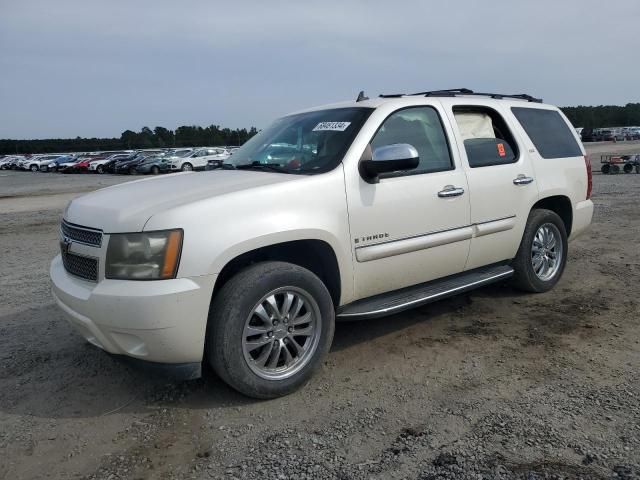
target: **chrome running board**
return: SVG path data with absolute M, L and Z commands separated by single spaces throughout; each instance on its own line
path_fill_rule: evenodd
M 336 315 L 338 320 L 356 320 L 368 318 L 375 318 L 393 314 L 442 299 L 511 277 L 514 271 L 510 266 L 504 265 L 484 267 L 444 278 L 359 300 L 343 306 L 338 309 Z

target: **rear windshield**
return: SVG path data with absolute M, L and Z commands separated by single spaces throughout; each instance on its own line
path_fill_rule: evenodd
M 582 156 L 582 152 L 572 132 L 567 124 L 558 112 L 554 110 L 550 110 L 519 107 L 512 107 L 512 112 L 521 124 L 527 134 L 542 157 L 546 159 L 573 157 Z

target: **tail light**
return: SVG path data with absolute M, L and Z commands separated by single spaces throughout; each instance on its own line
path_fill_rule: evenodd
M 592 180 L 592 168 L 590 159 L 588 155 L 584 156 L 587 175 L 587 187 L 586 198 L 587 200 L 591 198 L 592 192 L 593 183 Z

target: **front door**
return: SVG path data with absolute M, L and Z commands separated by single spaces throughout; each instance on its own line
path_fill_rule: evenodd
M 370 155 L 375 148 L 398 143 L 410 144 L 418 151 L 420 162 L 417 169 L 397 172 L 381 176 L 378 183 L 366 183 L 354 168 L 345 172 L 350 225 L 354 259 L 354 283 L 356 299 L 432 280 L 463 271 L 467 257 L 471 235 L 468 187 L 465 174 L 460 165 L 457 152 L 449 147 L 448 135 L 439 105 L 428 105 L 397 110 L 385 118 L 371 139 L 364 155 Z

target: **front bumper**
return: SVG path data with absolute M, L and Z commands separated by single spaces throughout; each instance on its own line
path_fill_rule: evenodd
M 141 360 L 170 364 L 202 362 L 208 312 L 216 276 L 212 275 L 156 281 L 140 281 L 102 280 L 97 283 L 89 282 L 70 275 L 64 268 L 59 254 L 52 262 L 50 269 L 53 297 L 69 322 L 86 340 L 109 353 L 128 356 Z

